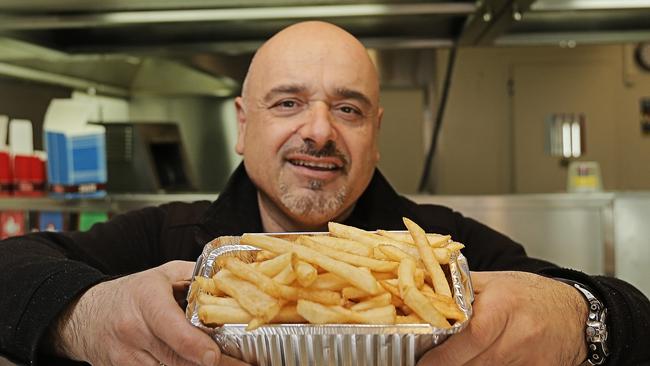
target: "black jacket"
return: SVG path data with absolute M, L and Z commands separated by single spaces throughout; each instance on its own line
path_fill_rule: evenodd
M 119 215 L 106 223 L 94 225 L 89 232 L 40 233 L 4 240 L 0 245 L 0 352 L 19 362 L 47 363 L 39 348 L 46 329 L 73 299 L 90 286 L 112 277 L 141 271 L 177 259 L 195 261 L 205 244 L 213 237 L 263 231 L 257 201 L 256 189 L 241 165 L 233 174 L 225 190 L 215 202 L 172 203 Z M 371 182 L 345 223 L 369 230 L 381 229 L 404 230 L 402 217 L 409 217 L 429 232 L 448 234 L 467 247 L 463 250 L 472 270 L 522 270 L 575 280 L 591 287 L 605 303 L 609 311 L 610 358 L 609 365 L 635 365 L 650 361 L 650 302 L 636 288 L 616 279 L 597 276 L 591 277 L 579 272 L 559 268 L 547 262 L 528 257 L 522 246 L 503 235 L 475 221 L 444 207 L 432 205 L 419 205 L 397 194 L 377 170 Z

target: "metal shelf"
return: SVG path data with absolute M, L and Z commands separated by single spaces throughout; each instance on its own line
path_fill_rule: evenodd
M 49 211 L 72 212 L 102 212 L 121 213 L 135 209 L 151 206 L 159 205 L 170 202 L 177 201 L 190 202 L 204 200 L 214 201 L 218 195 L 217 193 L 204 193 L 202 194 L 116 194 L 96 199 L 59 199 L 47 197 L 9 197 L 0 199 L 0 210 Z

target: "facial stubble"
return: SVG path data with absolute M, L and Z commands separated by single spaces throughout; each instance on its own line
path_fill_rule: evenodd
M 286 175 L 286 170 L 281 170 L 278 180 L 278 185 L 280 192 L 280 200 L 283 206 L 296 216 L 305 216 L 313 218 L 333 218 L 343 205 L 348 193 L 348 187 L 344 185 L 334 191 L 330 191 L 323 189 L 326 184 L 325 181 L 313 178 L 308 180 L 306 186 L 291 181 L 291 177 Z M 287 156 L 293 153 L 298 153 L 312 156 L 317 158 L 330 156 L 339 158 L 343 165 L 340 171 L 342 175 L 347 175 L 349 167 L 349 160 L 346 154 L 337 149 L 336 145 L 333 141 L 329 141 L 320 149 L 316 148 L 314 142 L 310 140 L 304 140 L 302 145 L 297 147 L 286 147 L 282 152 L 282 156 Z
M 300 216 L 334 217 L 344 204 L 348 191 L 345 185 L 333 191 L 322 190 L 324 182 L 316 179 L 312 179 L 307 182 L 307 187 L 298 187 L 289 183 L 283 170 L 279 178 L 280 199 L 283 206 L 289 210 L 293 215 Z

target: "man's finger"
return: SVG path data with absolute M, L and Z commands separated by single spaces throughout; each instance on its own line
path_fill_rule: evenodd
M 203 365 L 209 361 L 216 365 L 220 356 L 220 351 L 218 347 L 211 338 L 200 330 L 189 323 L 185 317 L 183 311 L 178 306 L 172 297 L 157 300 L 162 302 L 143 310 L 143 315 L 152 333 L 157 335 L 160 339 L 176 353 L 197 364 Z
M 462 365 L 468 361 L 481 354 L 485 348 L 485 344 L 491 344 L 496 338 L 490 340 L 483 339 L 482 331 L 481 320 L 471 319 L 466 329 L 459 333 L 450 337 L 441 345 L 427 352 L 418 362 L 418 366 L 439 365 Z M 471 272 L 472 285 L 474 290 L 477 294 L 481 293 L 489 281 L 491 276 L 491 272 Z M 480 297 L 477 297 L 474 306 L 474 313 L 477 313 L 477 306 L 480 301 Z
M 472 271 L 470 272 L 472 287 L 476 293 L 480 293 L 494 277 L 494 272 L 480 272 Z
M 187 297 L 188 290 L 190 285 L 190 281 L 180 281 L 172 284 L 172 290 L 175 301 L 180 305 L 178 306 L 185 306 L 184 304 Z
M 471 319 L 466 329 L 452 336 L 441 345 L 433 349 L 425 354 L 418 363 L 419 366 L 432 365 L 462 365 L 481 354 L 495 343 L 504 331 L 507 320 L 507 315 L 494 312 L 482 315 L 478 313 L 487 309 L 481 309 L 481 298 L 477 297 L 475 304 L 475 317 Z
M 183 366 L 196 366 L 196 363 L 187 360 L 180 356 L 164 343 L 156 337 L 151 337 L 153 338 L 149 346 L 149 350 L 153 357 L 157 359 L 161 363 L 166 365 Z
M 221 366 L 249 366 L 251 365 L 247 363 L 236 359 L 229 356 L 225 355 L 222 354 L 221 359 L 218 365 Z
M 448 339 L 443 344 L 436 347 L 429 351 L 418 361 L 417 366 L 431 366 L 440 365 L 451 366 L 462 365 L 473 358 L 482 353 L 481 347 L 477 347 L 471 343 L 472 339 L 463 335 L 469 329 L 466 329 L 462 332 L 452 336 Z
M 161 363 L 156 359 L 150 353 L 142 351 L 138 351 L 126 356 L 118 361 L 121 364 L 127 366 L 132 365 L 153 366 L 157 366 Z

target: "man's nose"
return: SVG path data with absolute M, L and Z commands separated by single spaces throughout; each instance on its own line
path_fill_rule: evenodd
M 307 121 L 302 125 L 298 131 L 299 134 L 303 140 L 312 140 L 315 144 L 315 148 L 321 148 L 329 141 L 333 141 L 336 136 L 336 131 L 333 125 L 333 118 L 328 104 L 321 102 L 315 102 L 310 107 Z

